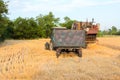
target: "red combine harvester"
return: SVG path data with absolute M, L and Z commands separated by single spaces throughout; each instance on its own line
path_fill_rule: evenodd
M 74 22 L 71 29 L 76 30 L 85 30 L 86 32 L 86 43 L 95 43 L 97 41 L 96 36 L 97 38 L 97 34 L 99 30 L 100 24 L 99 23 L 95 23 L 94 20 L 93 18 L 91 22 L 88 22 L 88 20 L 85 22 Z

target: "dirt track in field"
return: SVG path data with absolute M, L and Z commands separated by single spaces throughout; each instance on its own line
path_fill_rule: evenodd
M 120 80 L 120 37 L 106 37 L 102 38 L 98 38 L 99 42 L 96 44 L 89 44 L 87 49 L 82 49 L 83 55 L 82 59 L 81 57 L 80 59 L 76 54 L 72 53 L 66 54 L 68 53 L 65 53 L 61 54 L 59 58 L 57 59 L 54 51 L 45 50 L 44 46 L 45 42 L 49 42 L 49 39 L 28 40 L 6 40 L 4 43 L 0 44 L 0 80 L 9 79 L 7 80 L 19 79 L 24 80 L 22 79 L 29 80 Z

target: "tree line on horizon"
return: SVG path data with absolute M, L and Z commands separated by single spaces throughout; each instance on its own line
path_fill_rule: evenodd
M 68 28 L 69 30 L 71 27 L 73 22 L 78 20 L 73 20 L 66 16 L 65 18 L 64 16 L 64 22 L 60 23 L 60 18 L 56 18 L 52 12 L 50 12 L 46 15 L 43 15 L 41 14 L 35 18 L 25 18 L 19 17 L 14 20 L 10 20 L 7 16 L 8 12 L 8 7 L 7 2 L 5 2 L 2 0 L 0 0 L 0 41 L 4 41 L 4 39 L 29 39 L 44 38 L 48 38 L 50 35 L 52 27 L 59 26 L 63 26 Z M 99 31 L 98 36 L 109 35 L 120 35 L 120 28 L 119 30 L 114 26 L 112 26 L 111 29 L 106 30 L 102 31 Z
M 107 30 L 99 30 L 98 35 L 98 37 L 103 37 L 105 35 L 120 35 L 120 29 L 118 29 L 114 26 L 113 26 Z

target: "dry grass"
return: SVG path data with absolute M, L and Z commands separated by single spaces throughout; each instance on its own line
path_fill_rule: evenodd
M 83 49 L 83 57 L 81 58 L 79 58 L 76 54 L 72 53 L 66 54 L 68 53 L 65 53 L 61 54 L 59 58 L 57 60 L 55 53 L 55 51 L 49 51 L 44 49 L 44 46 L 45 42 L 49 41 L 49 39 L 29 40 L 8 40 L 1 44 L 0 49 L 0 79 L 4 80 L 5 79 L 12 80 L 19 79 L 24 80 L 22 79 L 29 80 L 120 80 L 120 37 L 115 37 L 113 38 L 107 37 L 103 38 L 99 38 L 99 43 L 97 44 L 89 44 L 87 49 Z
M 101 45 L 114 49 L 116 49 L 120 50 L 120 37 L 116 36 L 118 37 L 108 37 L 100 38 L 99 41 Z

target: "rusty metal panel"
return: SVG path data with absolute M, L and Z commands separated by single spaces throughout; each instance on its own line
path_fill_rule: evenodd
M 51 39 L 53 43 L 54 47 L 73 47 L 71 48 L 78 47 L 85 47 L 86 46 L 85 41 L 85 31 L 83 30 L 55 30 L 53 33 L 52 39 Z

